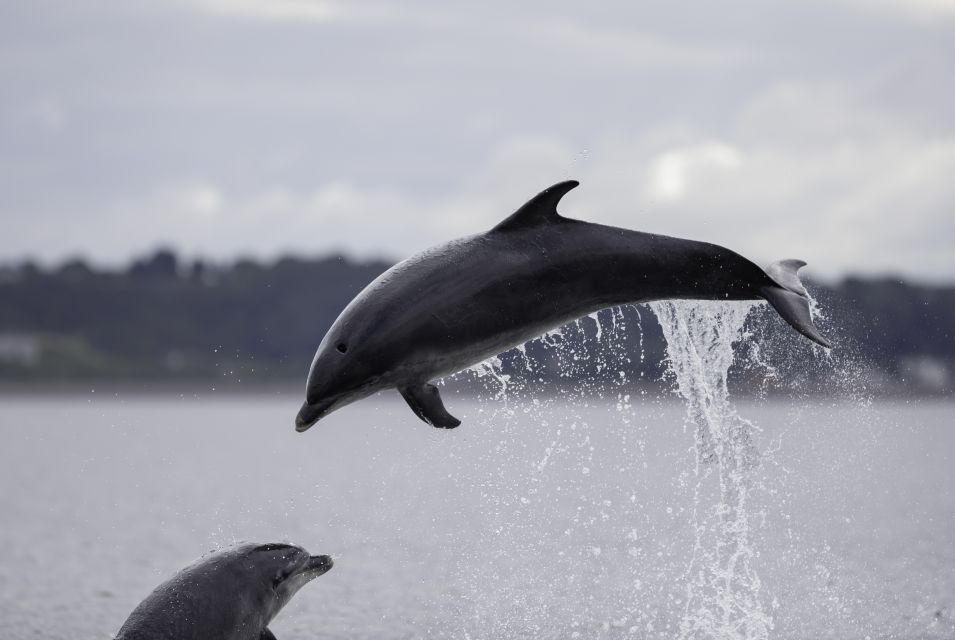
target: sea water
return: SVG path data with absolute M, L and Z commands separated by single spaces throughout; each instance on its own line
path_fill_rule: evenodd
M 496 612 L 510 606 L 511 613 L 499 617 L 502 627 L 491 632 L 493 636 L 520 635 L 520 628 L 532 628 L 536 633 L 560 637 L 568 627 L 594 629 L 604 617 L 603 627 L 626 630 L 626 634 L 677 636 L 681 638 L 765 639 L 773 627 L 773 619 L 761 590 L 761 582 L 754 566 L 758 551 L 750 534 L 757 514 L 751 512 L 752 493 L 760 486 L 757 473 L 761 455 L 756 440 L 757 426 L 740 416 L 730 400 L 728 377 L 747 318 L 757 303 L 667 301 L 649 305 L 660 322 L 667 345 L 667 370 L 686 406 L 686 423 L 692 429 L 694 448 L 692 474 L 683 474 L 682 493 L 691 497 L 675 509 L 690 516 L 693 534 L 686 565 L 679 581 L 683 595 L 667 594 L 666 606 L 634 611 L 625 600 L 642 598 L 644 582 L 638 577 L 628 587 L 625 578 L 603 595 L 615 604 L 608 610 L 599 603 L 572 619 L 557 621 L 548 604 L 569 597 L 552 595 L 555 583 L 582 600 L 593 599 L 592 585 L 602 583 L 598 573 L 580 581 L 587 565 L 607 566 L 574 552 L 548 551 L 572 563 L 561 575 L 544 577 L 541 585 L 528 590 L 523 582 L 499 591 L 502 600 L 490 604 Z M 585 480 L 572 490 L 580 498 L 574 514 L 565 525 L 563 543 L 590 552 L 598 561 L 606 546 L 592 544 L 597 526 L 604 530 L 616 521 L 621 539 L 638 540 L 634 527 L 625 532 L 628 524 L 641 519 L 642 504 L 632 494 L 629 504 L 615 505 L 608 488 L 591 493 L 585 481 L 596 461 L 592 428 L 622 427 L 618 436 L 622 442 L 639 434 L 631 429 L 636 408 L 627 392 L 632 358 L 622 350 L 623 315 L 615 308 L 605 313 L 610 318 L 606 332 L 599 314 L 590 317 L 595 329 L 588 335 L 579 321 L 542 337 L 540 342 L 556 353 L 560 369 L 573 373 L 579 361 L 594 359 L 596 375 L 577 383 L 568 395 L 577 395 L 584 406 L 616 386 L 615 415 L 603 416 L 599 426 L 575 411 L 565 413 L 537 468 L 520 481 L 510 478 L 486 497 L 494 502 L 521 483 L 527 484 L 527 495 L 518 499 L 528 512 L 534 502 L 558 504 L 561 500 L 542 492 L 543 472 L 555 454 L 570 454 Z M 523 370 L 516 376 L 503 372 L 499 357 L 480 364 L 471 370 L 479 378 L 490 378 L 493 399 L 493 420 L 505 424 L 523 422 L 505 400 L 524 391 L 523 383 L 534 378 L 535 363 L 521 349 Z M 528 515 L 497 529 L 487 548 L 497 548 L 500 556 L 538 553 L 539 541 L 524 528 L 535 528 L 551 514 Z M 548 411 L 535 396 L 525 410 L 548 427 Z M 644 553 L 641 546 L 628 546 L 628 557 L 613 561 L 616 568 L 628 565 Z M 627 465 L 620 467 L 622 487 L 627 487 Z M 645 443 L 638 437 L 632 445 L 645 455 Z M 565 341 L 560 339 L 573 330 L 581 340 Z M 601 375 L 608 369 L 617 370 L 620 376 Z M 486 610 L 479 617 L 488 620 Z
M 948 402 L 875 401 L 857 393 L 852 383 L 830 400 L 812 400 L 800 394 L 760 401 L 723 398 L 720 367 L 702 367 L 710 392 L 685 398 L 679 360 L 693 351 L 726 363 L 727 352 L 701 347 L 736 343 L 731 367 L 769 358 L 784 381 L 792 364 L 765 347 L 758 308 L 748 310 L 739 329 L 741 307 L 719 317 L 720 335 L 702 343 L 697 332 L 680 343 L 669 336 L 672 397 L 642 394 L 620 378 L 642 354 L 618 351 L 613 339 L 616 319 L 608 311 L 563 330 L 587 333 L 583 351 L 556 354 L 568 370 L 585 358 L 602 358 L 604 377 L 552 395 L 521 388 L 535 364 L 503 381 L 493 363 L 484 368 L 487 391 L 477 400 L 445 390 L 445 403 L 464 423 L 453 431 L 431 429 L 416 419 L 396 394 L 386 393 L 338 411 L 302 435 L 292 429 L 300 392 L 229 395 L 200 388 L 185 395 L 145 396 L 94 388 L 76 394 L 4 397 L 0 402 L 0 638 L 107 639 L 154 586 L 208 550 L 243 541 L 291 541 L 335 558 L 336 568 L 302 590 L 272 626 L 278 638 L 665 638 L 682 637 L 860 638 L 951 638 L 955 632 L 955 405 Z M 692 321 L 692 309 L 657 310 L 667 331 Z M 752 344 L 764 345 L 763 355 L 740 351 Z

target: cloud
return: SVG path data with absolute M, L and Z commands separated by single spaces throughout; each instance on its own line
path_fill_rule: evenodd
M 888 272 L 905 273 L 934 271 L 942 276 L 949 253 L 949 240 L 955 230 L 950 222 L 955 190 L 949 177 L 955 174 L 955 138 L 938 141 L 902 137 L 872 141 L 835 141 L 825 147 L 792 151 L 781 148 L 754 147 L 742 150 L 740 164 L 716 178 L 688 182 L 680 201 L 657 200 L 655 206 L 677 218 L 694 219 L 702 213 L 712 221 L 706 230 L 710 236 L 762 260 L 792 256 L 809 260 L 816 271 L 830 276 L 842 272 Z
M 635 69 L 666 69 L 683 67 L 708 69 L 745 62 L 750 56 L 744 48 L 728 44 L 712 45 L 662 37 L 638 30 L 592 25 L 586 26 L 566 20 L 549 20 L 536 17 L 515 25 L 510 25 L 506 28 L 514 39 L 524 41 L 531 40 L 537 46 L 571 53 L 592 66 L 612 66 Z
M 530 194 L 526 189 L 547 187 L 555 174 L 564 175 L 574 153 L 560 141 L 543 136 L 519 135 L 496 144 L 482 169 L 474 173 L 458 191 L 442 195 L 427 195 L 382 188 L 361 188 L 346 180 L 332 180 L 307 190 L 295 190 L 281 184 L 264 189 L 230 192 L 205 180 L 161 186 L 139 197 L 123 198 L 108 206 L 103 214 L 89 221 L 76 217 L 65 224 L 54 252 L 66 252 L 78 242 L 96 256 L 111 262 L 125 259 L 147 247 L 165 245 L 181 248 L 185 253 L 227 259 L 240 254 L 266 258 L 289 252 L 311 255 L 338 250 L 365 257 L 398 257 L 454 237 L 485 230 L 517 208 Z M 41 215 L 33 231 L 37 234 L 43 225 Z
M 399 9 L 393 4 L 379 2 L 316 0 L 170 0 L 173 7 L 223 18 L 295 23 L 334 24 L 339 27 L 371 27 L 390 30 L 400 29 L 465 42 L 475 39 L 494 42 L 498 53 L 483 59 L 485 64 L 513 64 L 517 58 L 505 54 L 507 50 L 521 51 L 521 57 L 536 60 L 535 51 L 547 51 L 548 56 L 571 60 L 577 65 L 639 69 L 712 68 L 738 63 L 748 58 L 745 48 L 728 43 L 713 44 L 662 36 L 644 30 L 576 21 L 560 17 L 560 12 L 544 13 L 532 7 L 524 9 L 517 5 L 501 12 L 500 7 L 458 6 L 451 8 L 442 2 L 407 2 Z M 443 54 L 453 60 L 456 53 L 469 54 L 471 48 L 447 46 Z M 423 59 L 418 63 L 429 64 L 443 61 L 439 58 L 435 60 Z
M 62 105 L 52 99 L 38 99 L 23 105 L 16 111 L 13 117 L 15 126 L 20 126 L 50 134 L 60 133 L 68 123 L 68 115 Z
M 719 180 L 722 174 L 727 173 L 739 168 L 741 163 L 741 152 L 731 145 L 717 141 L 706 141 L 693 146 L 670 149 L 660 154 L 651 161 L 648 173 L 648 184 L 645 190 L 650 199 L 666 202 L 676 202 L 687 196 L 691 189 L 699 190 L 699 183 L 713 179 Z
M 687 220 L 678 233 L 692 233 L 704 219 L 708 236 L 763 260 L 792 256 L 808 259 L 817 272 L 830 276 L 843 272 L 950 274 L 954 266 L 949 247 L 955 228 L 955 143 L 955 136 L 925 135 L 905 119 L 862 104 L 852 87 L 839 91 L 825 83 L 775 86 L 754 97 L 741 112 L 728 140 L 674 145 L 656 153 L 649 164 L 644 206 L 675 220 Z
M 401 257 L 451 238 L 485 230 L 517 208 L 536 191 L 567 177 L 579 178 L 583 185 L 560 206 L 565 215 L 637 229 L 719 242 L 761 263 L 790 256 L 807 259 L 815 273 L 830 277 L 846 272 L 951 273 L 950 239 L 955 231 L 951 210 L 955 197 L 955 137 L 939 140 L 922 138 L 900 128 L 887 130 L 849 129 L 841 136 L 817 136 L 812 144 L 789 144 L 778 140 L 778 125 L 771 126 L 765 139 L 757 135 L 762 122 L 780 122 L 766 115 L 767 104 L 775 104 L 797 137 L 805 137 L 811 124 L 793 119 L 793 108 L 773 89 L 755 98 L 736 126 L 732 139 L 712 139 L 682 128 L 627 140 L 608 138 L 582 158 L 566 140 L 542 134 L 513 136 L 495 144 L 481 168 L 453 190 L 439 194 L 358 185 L 346 180 L 329 181 L 302 192 L 281 185 L 255 192 L 231 193 L 205 182 L 161 188 L 143 199 L 115 203 L 100 228 L 84 221 L 85 236 L 97 255 L 124 257 L 133 249 L 160 242 L 182 247 L 187 253 L 227 258 L 238 254 L 270 257 L 288 251 L 310 255 L 339 249 L 363 256 Z M 798 102 L 804 91 L 783 91 Z
M 285 21 L 330 22 L 341 18 L 346 12 L 344 4 L 322 0 L 192 0 L 184 4 L 199 10 L 219 15 L 250 19 L 260 19 L 272 21 Z
M 899 20 L 902 2 L 781 3 L 770 8 L 753 0 L 734 0 L 731 8 L 700 5 L 692 14 L 671 4 L 542 2 L 453 4 L 416 0 L 401 4 L 328 0 L 154 0 L 142 4 L 95 0 L 79 11 L 43 0 L 20 3 L 0 21 L 0 81 L 6 89 L 0 107 L 0 260 L 32 255 L 54 260 L 81 251 L 100 260 L 118 261 L 162 243 L 224 259 L 243 253 L 269 257 L 286 250 L 314 254 L 337 249 L 360 255 L 403 256 L 444 239 L 489 228 L 539 189 L 570 176 L 583 181 L 561 207 L 570 215 L 604 223 L 720 242 L 763 262 L 789 255 L 808 258 L 818 273 L 897 271 L 942 279 L 955 271 L 943 239 L 951 237 L 952 171 L 954 26 L 942 16 L 949 4 L 914 0 L 938 14 L 933 20 Z
M 174 245 L 191 254 L 227 259 L 239 254 L 270 258 L 288 251 L 311 255 L 339 249 L 360 256 L 402 257 L 443 241 L 489 228 L 542 188 L 565 178 L 579 178 L 583 186 L 569 195 L 561 208 L 566 215 L 630 228 L 713 241 L 732 248 L 761 263 L 788 257 L 806 258 L 815 274 L 830 277 L 843 273 L 909 273 L 946 278 L 955 266 L 949 243 L 955 235 L 955 134 L 935 136 L 902 113 L 887 111 L 866 101 L 874 82 L 862 78 L 854 85 L 785 81 L 768 86 L 741 105 L 733 122 L 719 136 L 686 122 L 663 123 L 632 136 L 606 135 L 584 150 L 563 136 L 544 132 L 511 134 L 492 143 L 477 167 L 443 189 L 419 189 L 339 178 L 318 181 L 305 188 L 276 182 L 271 185 L 228 186 L 209 179 L 171 183 L 114 201 L 97 217 L 76 216 L 59 224 L 56 246 L 44 237 L 48 223 L 43 215 L 25 216 L 12 231 L 24 244 L 46 242 L 50 253 L 67 254 L 80 245 L 102 259 L 121 260 L 156 244 Z
M 929 21 L 937 19 L 948 19 L 955 18 L 955 0 L 841 0 L 859 10 L 871 12 L 875 11 L 898 15 L 919 21 Z

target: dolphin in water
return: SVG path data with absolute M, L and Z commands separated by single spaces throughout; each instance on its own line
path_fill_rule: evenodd
M 333 563 L 329 556 L 311 556 L 302 548 L 286 544 L 247 544 L 211 554 L 201 559 L 158 587 L 134 610 L 116 635 L 115 640 L 276 640 L 267 626 L 303 585 L 330 570 Z
M 435 427 L 454 428 L 461 423 L 444 408 L 437 388 L 428 381 L 463 369 L 581 317 L 609 307 L 665 299 L 723 300 L 765 300 L 798 332 L 826 348 L 832 347 L 812 323 L 809 296 L 796 274 L 805 262 L 786 259 L 763 269 L 733 251 L 717 245 L 574 220 L 560 216 L 555 208 L 562 197 L 580 183 L 572 180 L 555 185 L 541 192 L 489 231 L 451 241 L 412 256 L 384 272 L 351 301 L 328 330 L 313 359 L 307 380 L 306 399 L 296 418 L 296 429 L 303 432 L 328 413 L 386 388 L 396 387 L 418 417 Z

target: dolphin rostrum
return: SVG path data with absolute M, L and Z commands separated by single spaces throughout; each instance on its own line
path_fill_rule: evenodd
M 286 544 L 246 544 L 212 554 L 197 561 L 155 589 L 132 613 L 116 635 L 116 640 L 276 640 L 267 626 L 300 588 L 332 567 L 332 560 L 327 556 L 311 556 L 302 548 Z
M 296 418 L 296 430 L 303 431 L 334 410 L 386 388 L 396 387 L 419 418 L 436 427 L 453 428 L 461 423 L 444 408 L 437 388 L 428 381 L 456 372 L 581 317 L 607 307 L 666 299 L 725 300 L 766 300 L 795 330 L 824 347 L 832 347 L 812 323 L 809 296 L 796 274 L 805 262 L 786 259 L 763 269 L 733 251 L 717 245 L 574 220 L 560 216 L 555 208 L 562 197 L 580 183 L 570 180 L 544 190 L 489 231 L 448 242 L 412 256 L 383 273 L 352 300 L 329 329 L 318 348 L 309 371 L 304 405 Z

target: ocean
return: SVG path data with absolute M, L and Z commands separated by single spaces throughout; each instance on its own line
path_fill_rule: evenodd
M 734 408 L 753 428 L 753 459 L 746 464 L 747 519 L 729 547 L 716 524 L 722 516 L 718 476 L 700 456 L 683 401 L 612 392 L 475 399 L 450 393 L 445 403 L 464 423 L 454 431 L 435 430 L 417 420 L 393 391 L 337 411 L 304 434 L 294 433 L 293 419 L 301 398 L 295 393 L 140 395 L 92 390 L 79 394 L 6 396 L 0 399 L 0 639 L 110 639 L 133 608 L 159 583 L 207 551 L 242 541 L 290 541 L 336 559 L 334 569 L 304 588 L 270 626 L 279 639 L 756 637 L 787 638 L 954 638 L 955 623 L 955 403 L 943 401 L 795 400 L 739 401 Z M 746 560 L 745 582 L 731 575 L 737 557 Z M 721 590 L 748 604 L 745 611 L 727 606 Z M 706 567 L 715 552 L 723 564 Z

